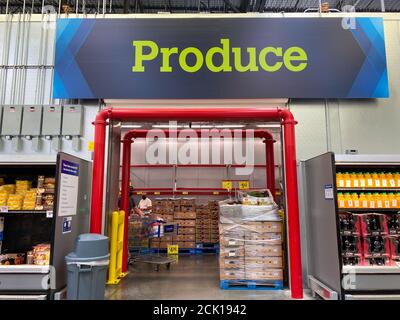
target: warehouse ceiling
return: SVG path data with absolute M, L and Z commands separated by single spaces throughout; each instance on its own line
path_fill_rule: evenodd
M 218 13 L 273 12 L 314 12 L 318 10 L 320 0 L 53 0 L 25 0 L 0 0 L 0 13 L 13 13 L 26 12 L 41 13 L 43 3 L 45 8 L 51 11 L 51 6 L 55 8 L 55 13 L 60 9 L 64 14 L 66 11 L 91 14 L 96 13 L 158 13 L 162 12 L 175 13 L 195 13 L 199 12 Z M 346 11 L 346 6 L 354 6 L 357 12 L 400 12 L 400 0 L 321 0 L 329 3 L 330 12 Z

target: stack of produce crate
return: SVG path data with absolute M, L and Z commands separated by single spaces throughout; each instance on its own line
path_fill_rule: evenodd
M 197 205 L 196 208 L 197 219 L 196 222 L 196 244 L 215 244 L 219 243 L 219 230 L 218 226 L 219 220 L 219 212 L 218 203 L 215 201 L 210 201 L 204 205 Z
M 221 289 L 230 289 L 240 287 L 250 289 L 281 289 L 283 285 L 282 238 L 282 223 L 276 206 L 273 202 L 269 204 L 263 202 L 257 203 L 254 199 L 255 197 L 250 196 L 254 202 L 249 202 L 245 197 L 238 202 L 226 201 L 220 202 L 220 285 Z
M 178 231 L 178 235 L 173 239 L 175 243 L 181 248 L 188 249 L 195 248 L 195 242 L 196 238 L 195 234 L 196 230 L 196 204 L 194 198 L 181 198 L 180 203 L 179 211 L 174 212 L 174 222 L 178 224 L 179 228 Z

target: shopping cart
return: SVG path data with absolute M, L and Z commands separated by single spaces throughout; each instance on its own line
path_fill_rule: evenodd
M 156 271 L 159 271 L 161 265 L 165 265 L 167 269 L 170 269 L 171 263 L 175 262 L 175 259 L 171 258 L 166 255 L 160 255 L 160 241 L 158 241 L 158 249 L 154 255 L 151 251 L 150 245 L 151 239 L 160 239 L 165 236 L 176 236 L 178 233 L 178 225 L 173 223 L 164 223 L 150 216 L 141 217 L 133 214 L 129 219 L 129 230 L 128 237 L 130 257 L 129 258 L 129 264 L 132 265 L 138 263 L 142 263 L 151 264 L 155 266 Z

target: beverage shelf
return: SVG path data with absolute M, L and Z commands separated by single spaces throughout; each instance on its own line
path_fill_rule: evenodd
M 366 192 L 364 191 L 375 192 L 391 192 L 389 191 L 396 192 L 400 192 L 400 188 L 337 188 L 338 193 L 339 192 L 343 192 L 350 191 L 348 192 L 354 191 L 352 192 L 357 191 L 362 192 L 360 191 Z
M 346 274 L 350 273 L 361 274 L 392 274 L 390 273 L 399 274 L 400 272 L 400 267 L 398 263 L 394 264 L 396 265 L 388 266 L 347 266 L 349 265 L 343 266 L 343 273 Z
M 392 212 L 395 213 L 400 212 L 400 208 L 339 208 L 339 212 L 350 212 L 371 213 L 388 212 Z

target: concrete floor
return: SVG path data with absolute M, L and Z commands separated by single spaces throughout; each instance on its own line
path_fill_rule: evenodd
M 107 287 L 106 298 L 112 300 L 191 300 L 257 300 L 271 300 L 290 299 L 290 294 L 289 290 L 284 290 L 272 291 L 266 290 L 260 291 L 238 290 L 221 290 L 219 287 L 218 255 L 200 255 L 198 256 L 179 256 L 179 260 L 177 264 L 173 264 L 169 271 L 163 266 L 158 273 L 152 265 L 140 264 L 130 266 L 129 273 L 118 285 Z M 309 295 L 306 295 L 305 299 L 310 299 Z

